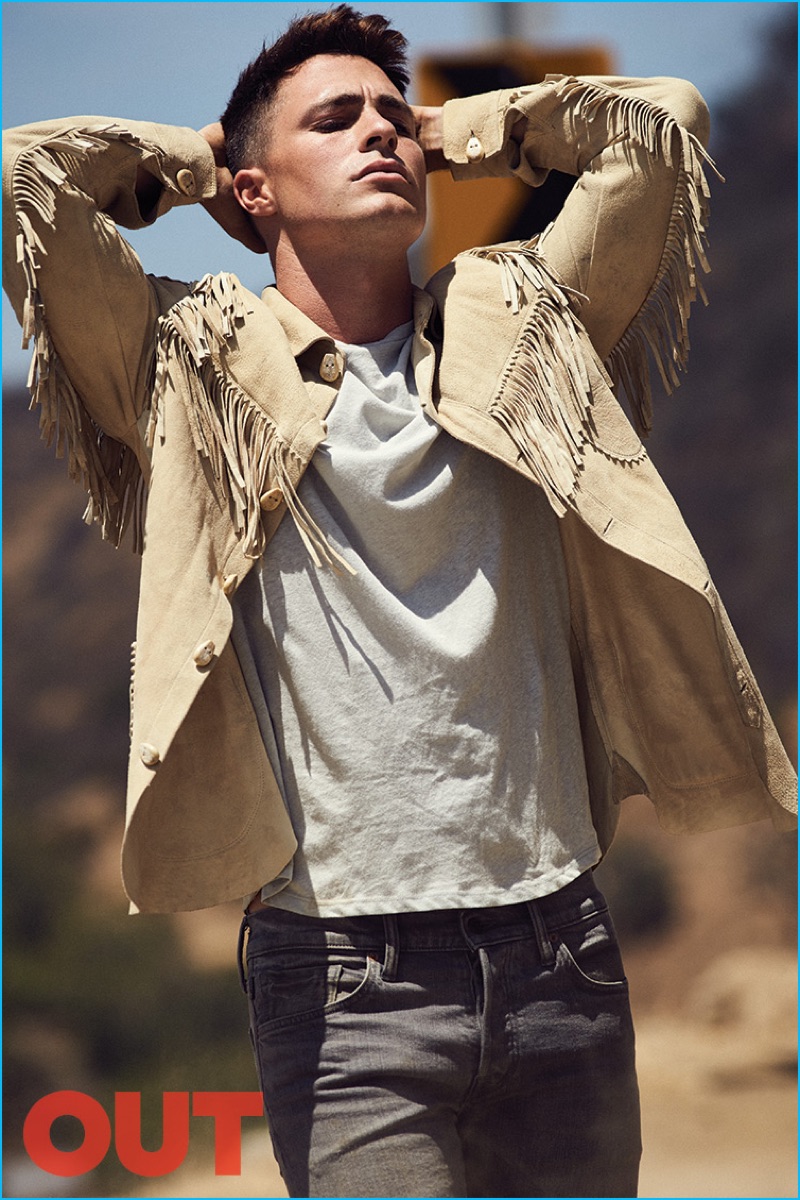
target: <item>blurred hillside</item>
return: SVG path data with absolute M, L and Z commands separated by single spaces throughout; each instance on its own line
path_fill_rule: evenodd
M 80 523 L 83 498 L 40 442 L 21 385 L 4 394 L 5 1012 L 6 1016 L 4 1128 L 8 1160 L 20 1160 L 22 1119 L 36 1098 L 59 1088 L 83 1089 L 106 1104 L 114 1090 L 248 1090 L 256 1086 L 247 1040 L 245 1008 L 233 972 L 236 906 L 211 914 L 129 919 L 118 878 L 128 731 L 128 647 L 134 635 L 138 563 L 129 550 L 114 551 Z M 795 551 L 796 227 L 796 11 L 788 5 L 785 19 L 766 45 L 757 86 L 740 94 L 731 80 L 731 100 L 715 117 L 711 152 L 728 182 L 714 188 L 709 309 L 693 312 L 691 372 L 675 397 L 655 397 L 656 423 L 649 449 L 697 537 L 788 746 L 796 743 Z M 749 975 L 721 1008 L 696 991 L 695 975 L 744 946 L 791 955 L 795 936 L 795 841 L 761 826 L 692 838 L 670 839 L 656 830 L 649 805 L 633 801 L 623 815 L 622 832 L 601 872 L 619 921 L 637 1013 L 689 1019 L 700 1010 L 720 1028 L 755 1030 L 762 1024 L 741 999 Z M 792 1060 L 792 1040 L 783 1015 L 765 1069 L 783 1071 Z M 83 1195 L 124 1193 L 112 1165 L 80 1184 Z M 16 1195 L 36 1194 L 42 1181 L 17 1175 Z

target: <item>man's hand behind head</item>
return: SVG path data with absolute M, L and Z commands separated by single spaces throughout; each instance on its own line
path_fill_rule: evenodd
M 417 128 L 417 138 L 424 153 L 427 173 L 447 168 L 447 163 L 442 150 L 443 140 L 442 107 L 420 106 L 412 106 Z
M 255 253 L 262 254 L 266 253 L 267 249 L 246 212 L 239 203 L 234 192 L 232 175 L 227 164 L 224 134 L 221 124 L 217 122 L 206 126 L 198 132 L 207 141 L 213 152 L 216 168 L 217 191 L 215 196 L 202 202 L 203 206 L 230 236 L 239 241 Z

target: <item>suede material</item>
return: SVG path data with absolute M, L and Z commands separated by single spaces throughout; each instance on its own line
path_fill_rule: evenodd
M 146 276 L 113 224 L 146 225 L 132 197 L 137 165 L 160 177 L 164 190 L 156 213 L 214 194 L 213 159 L 205 141 L 191 130 L 101 118 L 79 118 L 17 129 L 4 137 L 4 285 L 34 346 L 37 372 L 31 382 L 45 433 L 64 439 L 71 474 L 90 491 L 90 512 L 115 542 L 132 526 L 144 552 L 136 645 L 124 881 L 134 907 L 154 912 L 201 908 L 253 892 L 288 860 L 296 845 L 229 640 L 232 596 L 282 519 L 294 519 L 312 554 L 337 567 L 297 500 L 296 487 L 325 431 L 324 420 L 338 386 L 318 380 L 314 366 L 334 342 L 272 289 L 259 299 L 230 276 L 208 278 L 195 288 Z M 581 175 L 560 217 L 536 244 L 462 255 L 416 295 L 414 361 L 421 402 L 443 427 L 543 486 L 558 512 L 570 583 L 574 666 L 595 825 L 603 848 L 609 846 L 623 795 L 646 791 L 669 829 L 704 829 L 771 816 L 779 828 L 791 827 L 795 778 L 702 560 L 675 506 L 613 393 L 606 369 L 620 349 L 637 376 L 637 339 L 684 350 L 686 309 L 696 290 L 697 207 L 684 203 L 708 116 L 694 89 L 677 81 L 557 81 L 447 104 L 444 144 L 457 175 L 517 173 L 534 186 L 554 167 Z M 484 142 L 485 161 L 467 165 L 465 143 L 475 133 Z M 278 488 L 284 501 L 267 512 L 259 497 Z M 528 122 L 521 146 L 508 138 L 520 115 Z M 179 172 L 192 171 L 194 196 L 181 194 Z M 670 244 L 681 221 L 687 226 L 684 246 Z M 139 521 L 147 486 L 147 517 Z

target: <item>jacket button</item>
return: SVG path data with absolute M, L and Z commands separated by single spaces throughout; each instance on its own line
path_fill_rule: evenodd
M 193 172 L 189 168 L 185 168 L 178 171 L 176 175 L 176 182 L 181 192 L 190 197 L 196 195 L 196 183 Z
M 466 148 L 466 157 L 470 163 L 477 163 L 483 160 L 485 156 L 484 149 L 480 140 L 473 134 L 468 140 Z
M 232 595 L 236 589 L 238 582 L 238 575 L 233 574 L 223 576 L 222 581 L 222 587 L 223 593 L 227 596 Z
M 283 491 L 279 488 L 273 488 L 262 495 L 259 501 L 261 508 L 267 511 L 271 511 L 277 508 L 283 500 Z
M 207 641 L 197 646 L 193 653 L 193 660 L 198 667 L 205 667 L 211 662 L 214 656 L 215 644 L 213 641 Z
M 159 751 L 153 745 L 146 743 L 142 743 L 139 748 L 139 757 L 145 766 L 155 766 L 160 760 Z
M 341 373 L 341 368 L 336 354 L 328 352 L 322 358 L 319 370 L 320 376 L 327 382 L 333 382 L 338 379 Z

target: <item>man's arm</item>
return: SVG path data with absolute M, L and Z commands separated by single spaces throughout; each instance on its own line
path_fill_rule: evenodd
M 4 286 L 23 327 L 24 341 L 33 340 L 40 358 L 48 340 L 91 416 L 112 436 L 122 438 L 135 423 L 147 401 L 145 356 L 152 351 L 152 326 L 157 314 L 152 287 L 134 253 L 115 227 L 142 228 L 177 204 L 192 203 L 214 193 L 214 167 L 208 144 L 193 131 L 93 116 L 27 126 L 4 133 L 3 196 Z M 137 201 L 136 181 L 152 181 L 142 209 Z
M 24 345 L 33 342 L 33 362 L 29 380 L 44 436 L 68 455 L 71 476 L 82 481 L 90 493 L 90 515 L 102 523 L 105 535 L 117 543 L 132 513 L 141 473 L 149 471 L 141 419 L 150 403 L 155 345 L 155 324 L 163 304 L 156 281 L 150 280 L 115 226 L 142 227 L 177 203 L 187 203 L 214 194 L 214 161 L 207 142 L 193 131 L 96 117 L 84 117 L 23 127 L 4 134 L 3 221 L 4 285 L 23 328 Z M 137 203 L 137 177 L 144 209 Z
M 538 240 L 536 249 L 550 270 L 573 293 L 581 319 L 599 355 L 628 393 L 641 429 L 650 428 L 647 354 L 651 352 L 668 386 L 677 384 L 676 367 L 683 365 L 688 346 L 686 323 L 689 305 L 700 289 L 697 276 L 705 266 L 703 239 L 708 193 L 703 174 L 708 127 L 708 110 L 694 86 L 681 80 L 576 79 L 558 76 L 540 84 L 447 103 L 444 108 L 443 147 L 455 179 L 515 174 L 533 187 L 543 183 L 552 168 L 578 177 L 557 219 Z

